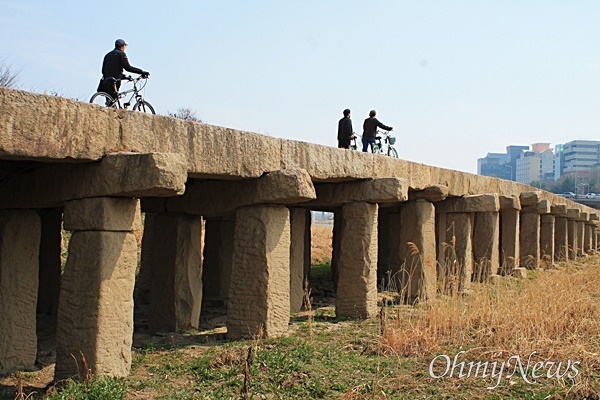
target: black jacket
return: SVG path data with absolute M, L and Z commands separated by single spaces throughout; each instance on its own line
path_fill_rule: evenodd
M 142 74 L 143 70 L 137 68 L 130 65 L 127 57 L 124 51 L 116 48 L 105 55 L 103 62 L 102 69 L 102 73 L 104 78 L 112 77 L 117 79 L 121 79 L 123 74 L 123 69 L 133 73 Z
M 338 126 L 338 132 L 337 139 L 340 141 L 349 141 L 352 135 L 353 135 L 353 131 L 351 119 L 347 117 L 344 117 L 339 121 Z
M 375 137 L 377 128 L 380 128 L 388 131 L 392 130 L 392 127 L 389 127 L 379 122 L 377 118 L 373 117 L 369 117 L 364 121 L 363 128 L 363 137 Z

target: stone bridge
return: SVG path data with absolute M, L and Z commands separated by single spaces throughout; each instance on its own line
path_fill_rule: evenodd
M 416 302 L 451 290 L 466 292 L 471 284 L 502 275 L 520 276 L 528 269 L 549 268 L 555 260 L 573 259 L 598 250 L 598 211 L 522 184 L 378 156 L 135 112 L 111 110 L 61 98 L 0 88 L 0 348 L 0 373 L 31 367 L 36 360 L 36 313 L 57 314 L 55 380 L 79 374 L 83 355 L 94 373 L 127 376 L 131 363 L 135 283 L 149 293 L 149 327 L 156 332 L 197 329 L 203 296 L 223 300 L 227 306 L 227 336 L 238 339 L 263 333 L 268 336 L 285 335 L 291 315 L 302 307 L 303 283 L 310 265 L 310 209 L 335 212 L 332 267 L 336 288 L 336 314 L 338 318 L 370 318 L 376 315 L 378 282 L 391 275 L 405 302 Z M 64 272 L 61 271 L 61 229 L 72 232 Z M 140 242 L 135 235 L 143 230 L 140 270 L 136 280 Z

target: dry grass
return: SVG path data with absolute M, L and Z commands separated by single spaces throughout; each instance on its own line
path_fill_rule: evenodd
M 596 260 L 595 264 L 578 263 L 563 269 L 538 273 L 535 279 L 519 280 L 512 278 L 502 278 L 495 284 L 474 284 L 470 296 L 442 296 L 418 307 L 399 309 L 393 323 L 387 323 L 382 336 L 382 352 L 406 356 L 422 356 L 453 348 L 468 350 L 470 359 L 505 360 L 514 354 L 526 358 L 535 351 L 540 361 L 581 361 L 582 370 L 572 390 L 583 396 L 593 393 L 592 385 L 594 377 L 600 370 L 600 263 Z
M 311 260 L 312 264 L 321 264 L 329 262 L 332 257 L 332 239 L 333 225 L 321 225 L 313 224 L 311 228 Z

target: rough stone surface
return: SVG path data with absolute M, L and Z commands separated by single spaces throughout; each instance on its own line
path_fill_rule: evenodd
M 553 204 L 551 207 L 551 213 L 556 216 L 566 216 L 567 214 L 567 205 L 565 204 Z
M 577 226 L 578 222 L 570 219 L 568 221 L 568 260 L 575 260 L 579 252 L 578 249 L 580 245 L 578 239 Z
M 581 256 L 585 254 L 584 250 L 585 242 L 585 222 L 581 221 L 577 221 L 576 224 L 577 245 L 577 256 Z
M 342 220 L 339 259 L 339 275 L 336 296 L 336 317 L 341 318 L 373 318 L 377 313 L 377 221 L 378 205 L 361 202 L 345 204 L 342 208 Z
M 256 337 L 262 333 L 266 338 L 282 335 L 287 332 L 290 315 L 290 271 L 289 267 L 290 253 L 290 223 L 289 210 L 283 206 L 253 206 L 239 208 L 236 215 L 232 270 L 227 322 L 227 337 Z
M 568 242 L 568 221 L 566 217 L 556 216 L 555 219 L 555 243 L 554 250 L 555 260 L 559 261 L 563 261 L 567 259 L 569 243 Z
M 407 302 L 412 303 L 416 300 L 424 300 L 431 299 L 435 296 L 437 288 L 435 229 L 435 212 L 433 204 L 425 200 L 408 201 L 401 208 L 399 229 L 400 227 L 399 242 L 393 244 L 398 250 L 400 269 L 394 265 L 392 272 L 397 274 L 398 284 L 398 289 Z
M 442 201 L 446 199 L 449 193 L 449 187 L 442 185 L 433 185 L 421 190 L 409 192 L 409 199 L 422 199 L 426 200 L 430 202 L 435 202 Z
M 152 280 L 150 293 L 149 322 L 150 328 L 154 330 L 181 331 L 198 328 L 199 319 L 202 296 L 202 283 L 201 279 L 202 253 L 201 247 L 202 225 L 199 217 L 178 213 L 162 213 L 156 215 L 154 219 L 152 274 Z
M 593 237 L 592 239 L 593 231 L 593 225 L 589 224 L 585 225 L 584 247 L 584 251 L 587 253 L 592 253 L 593 247 Z
M 77 230 L 82 231 L 86 230 L 97 231 L 130 231 L 142 229 L 139 200 L 135 199 L 101 197 L 70 201 L 65 204 L 64 213 L 64 229 L 73 231 Z
M 545 215 L 541 215 L 540 224 L 540 258 L 543 266 L 546 269 L 551 267 L 554 261 L 555 257 L 555 216 L 551 214 L 547 214 Z
M 512 270 L 520 265 L 520 212 L 516 209 L 505 209 L 500 212 L 500 261 L 501 267 L 499 271 L 500 275 L 510 275 Z
M 446 292 L 463 292 L 468 291 L 471 285 L 471 281 L 473 269 L 472 235 L 473 219 L 473 215 L 469 213 L 448 213 L 446 216 L 446 242 L 448 246 L 445 251 L 451 253 L 446 258 L 446 262 L 441 267 L 439 275 Z
M 499 254 L 500 240 L 499 212 L 485 212 L 483 213 L 475 213 L 473 232 L 473 256 L 474 260 L 473 281 L 482 282 L 487 281 L 491 275 L 497 275 L 499 267 L 500 258 Z
M 292 208 L 290 211 L 290 228 L 291 226 L 290 240 L 290 312 L 295 313 L 300 311 L 302 307 L 304 294 L 304 274 L 305 262 L 304 258 L 305 254 L 304 248 L 305 242 L 306 213 L 304 209 L 298 208 Z
M 82 353 L 92 373 L 114 376 L 126 376 L 129 372 L 131 364 L 131 350 L 133 330 L 133 295 L 135 272 L 137 265 L 137 242 L 133 233 L 121 232 L 77 231 L 72 234 L 69 246 L 69 254 L 62 280 L 57 325 L 57 348 L 55 380 L 60 380 L 82 374 Z
M 448 198 L 444 201 L 439 203 L 439 206 L 436 206 L 436 211 L 440 212 L 453 213 L 485 212 L 498 212 L 500 208 L 499 196 L 494 193 L 492 194 L 486 194 L 465 196 L 460 198 Z
M 317 199 L 308 203 L 307 207 L 318 207 L 319 205 L 334 206 L 340 206 L 347 203 L 356 202 L 383 203 L 394 203 L 406 201 L 408 198 L 408 185 L 406 180 L 397 178 L 379 178 L 352 182 L 321 184 L 315 184 L 315 188 L 317 193 Z
M 57 315 L 61 275 L 61 255 L 62 237 L 61 233 L 62 219 L 62 209 L 43 209 L 38 211 L 41 223 L 41 237 L 39 253 L 39 284 L 37 306 L 37 314 Z
M 588 222 L 589 220 L 589 213 L 585 212 L 580 212 L 579 216 L 578 221 L 583 222 Z
M 521 206 L 519 198 L 516 196 L 499 195 L 500 207 L 501 212 L 502 211 L 507 210 L 520 210 Z
M 100 162 L 81 164 L 49 164 L 15 176 L 0 187 L 0 208 L 39 208 L 60 206 L 66 201 L 94 197 L 172 196 L 183 193 L 187 176 L 185 160 L 178 154 L 141 154 L 117 153 L 106 155 Z
M 539 202 L 542 196 L 542 192 L 540 191 L 532 191 L 528 192 L 524 192 L 519 195 L 521 206 L 536 206 Z
M 16 369 L 31 368 L 36 360 L 37 347 L 36 324 L 36 311 L 38 288 L 38 262 L 41 226 L 40 219 L 35 211 L 8 210 L 10 211 L 0 211 L 0 339 L 0 375 Z
M 189 183 L 184 195 L 167 199 L 167 210 L 173 212 L 183 212 L 208 216 L 220 216 L 232 214 L 240 207 L 262 204 L 287 204 L 302 203 L 316 198 L 317 196 L 310 177 L 305 170 L 295 168 L 271 172 L 257 179 L 251 179 L 233 182 L 225 181 L 204 181 Z
M 136 278 L 135 286 L 135 290 L 137 294 L 137 301 L 141 304 L 148 304 L 150 289 L 151 291 L 152 273 L 152 264 L 154 244 L 154 220 L 157 214 L 155 213 L 148 212 L 144 214 L 144 226 L 141 246 L 139 271 Z
M 569 208 L 567 210 L 567 218 L 572 219 L 577 219 L 580 217 L 580 213 L 581 211 L 579 209 Z
M 521 258 L 520 265 L 528 269 L 538 269 L 540 258 L 540 216 L 536 213 L 523 213 L 522 211 L 520 218 L 520 252 Z

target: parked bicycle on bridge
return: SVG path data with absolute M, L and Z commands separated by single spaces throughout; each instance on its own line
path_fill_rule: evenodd
M 117 98 L 115 99 L 106 92 L 98 92 L 94 94 L 90 100 L 90 103 L 102 106 L 127 109 L 128 109 L 135 97 L 135 102 L 132 109 L 135 111 L 148 112 L 156 115 L 156 113 L 153 107 L 149 102 L 145 100 L 140 92 L 146 86 L 148 77 L 147 75 L 141 75 L 135 79 L 130 76 L 125 76 L 121 79 L 133 82 L 133 88 L 122 92 L 117 92 L 116 87 L 116 78 L 107 78 L 111 80 L 117 94 Z M 124 98 L 132 92 L 131 98 L 121 105 L 120 99 Z

